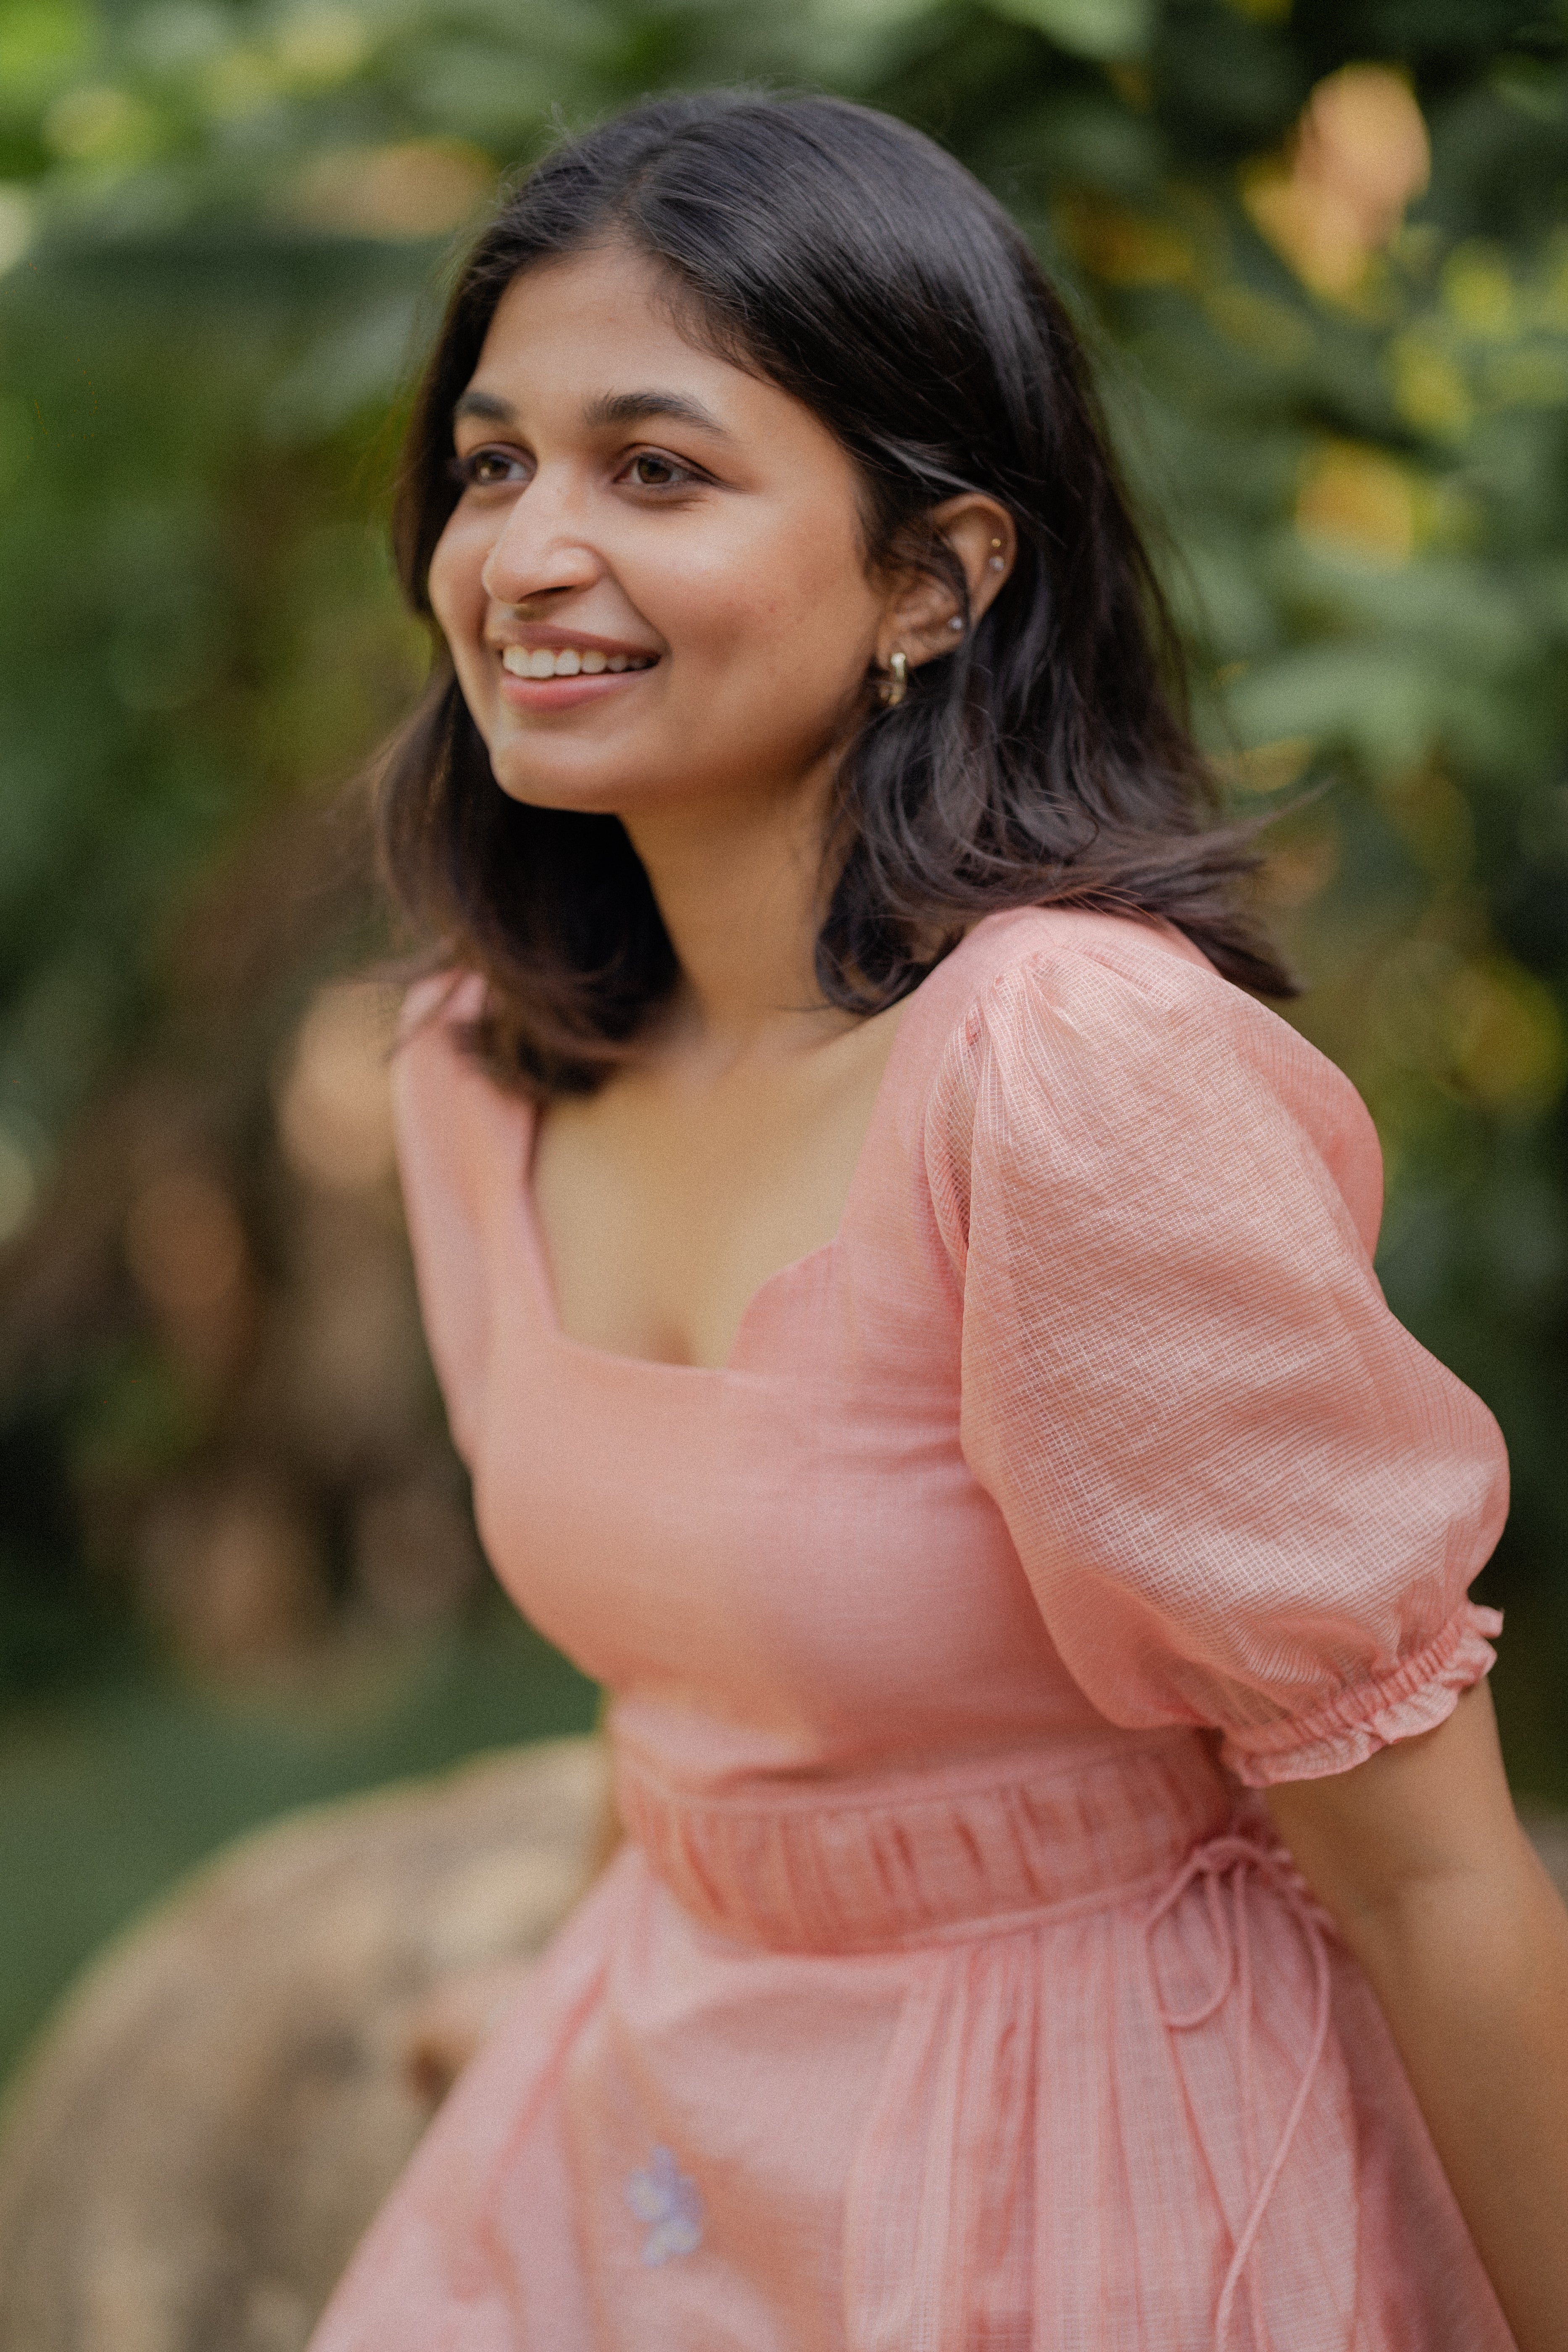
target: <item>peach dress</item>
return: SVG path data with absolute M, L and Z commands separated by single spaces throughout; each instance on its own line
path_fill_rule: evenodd
M 1510 2342 L 1367 1984 L 1268 1834 L 1258 1787 L 1341 1771 L 1442 1719 L 1490 1664 L 1497 1617 L 1465 1598 L 1505 1515 L 1504 1453 L 1491 1417 L 1386 1311 L 1370 1262 L 1381 1202 L 1379 1150 L 1361 1100 L 1331 1065 L 1162 926 L 1075 911 L 1029 910 L 983 921 L 907 1002 L 837 1236 L 760 1287 L 722 1369 L 677 1368 L 600 1352 L 562 1334 L 530 1202 L 531 1113 L 460 1057 L 441 1018 L 415 1026 L 397 1065 L 404 1176 L 429 1335 L 491 1560 L 521 1609 L 611 1692 L 615 1775 L 629 1840 L 445 2105 L 337 2290 L 313 2352 L 1503 2352 Z

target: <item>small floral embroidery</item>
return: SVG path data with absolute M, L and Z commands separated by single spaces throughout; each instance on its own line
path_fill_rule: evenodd
M 662 2146 L 654 2148 L 648 2168 L 631 2173 L 626 2187 L 626 2199 L 635 2216 L 650 2226 L 641 2258 L 647 2265 L 657 2266 L 676 2256 L 693 2252 L 700 2243 L 702 2233 L 702 2203 L 694 2181 L 679 2174 L 672 2150 Z

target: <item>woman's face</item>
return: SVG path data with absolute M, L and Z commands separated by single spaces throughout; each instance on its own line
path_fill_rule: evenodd
M 432 559 L 429 593 L 465 697 L 503 790 L 524 803 L 623 815 L 738 792 L 789 793 L 827 761 L 864 711 L 868 669 L 881 657 L 892 607 L 867 573 L 853 465 L 829 431 L 794 397 L 688 342 L 671 321 L 652 268 L 623 248 L 605 247 L 527 271 L 503 295 L 454 425 L 464 488 Z

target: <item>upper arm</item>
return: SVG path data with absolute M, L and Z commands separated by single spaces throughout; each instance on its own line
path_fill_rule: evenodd
M 1277 1784 L 1266 1793 L 1271 1818 L 1313 1892 L 1345 1929 L 1443 1882 L 1492 1873 L 1510 1861 L 1522 1837 L 1507 1784 L 1489 1686 L 1483 1680 L 1461 1695 L 1452 1713 L 1432 1730 L 1384 1748 L 1349 1771 L 1314 1780 Z

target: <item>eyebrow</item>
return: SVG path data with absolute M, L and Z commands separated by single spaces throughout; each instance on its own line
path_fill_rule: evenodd
M 469 416 L 486 421 L 504 424 L 513 422 L 515 414 L 508 403 L 496 396 L 471 389 L 465 392 L 454 404 L 453 420 Z
M 715 415 L 700 402 L 676 392 L 653 388 L 597 395 L 584 405 L 584 422 L 590 430 L 621 426 L 657 417 L 694 425 L 724 440 L 731 437 Z M 465 417 L 505 425 L 515 423 L 517 415 L 508 402 L 494 394 L 471 389 L 460 395 L 453 409 L 454 421 Z
M 700 403 L 680 393 L 654 389 L 600 395 L 584 404 L 584 420 L 591 429 L 626 425 L 655 416 L 690 425 L 726 439 L 730 437 L 717 417 Z

